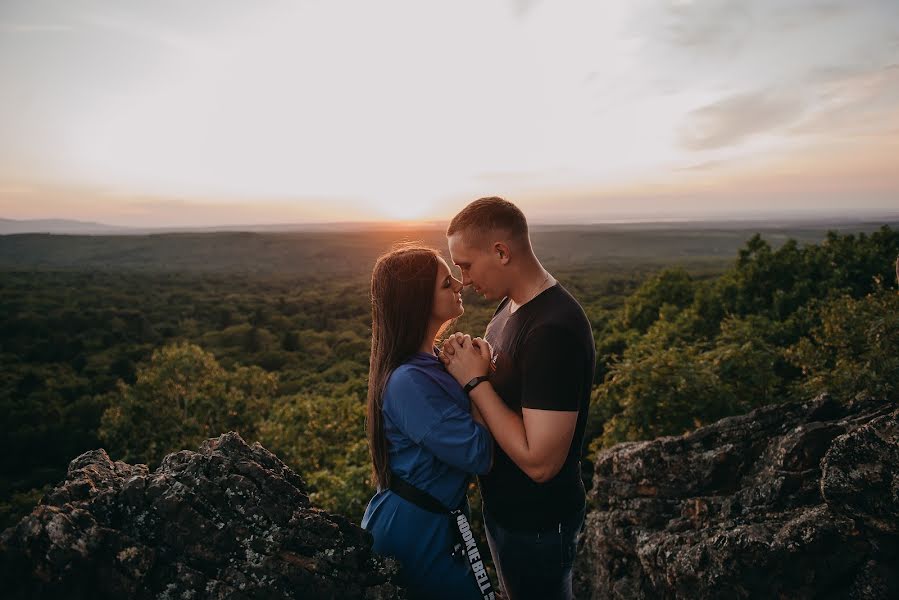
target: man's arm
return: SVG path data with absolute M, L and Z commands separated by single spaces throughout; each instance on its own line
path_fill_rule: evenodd
M 469 396 L 480 411 L 495 440 L 519 468 L 533 480 L 539 483 L 549 481 L 558 473 L 565 461 L 576 427 L 578 412 L 524 408 L 521 416 L 509 409 L 487 380 L 474 388 Z M 447 341 L 453 348 L 444 355 L 448 371 L 461 383 L 484 373 L 485 361 L 489 362 L 490 348 L 487 342 L 478 338 L 467 344 L 454 338 Z
M 494 439 L 518 467 L 535 482 L 542 483 L 549 481 L 560 471 L 567 457 L 576 426 L 578 411 L 558 411 L 523 408 L 521 416 L 507 407 L 489 382 L 484 382 L 471 391 L 470 397 L 481 412 Z
M 471 403 L 471 409 L 472 419 L 477 423 L 481 424 L 489 429 L 489 428 L 483 417 L 477 407 L 476 403 Z

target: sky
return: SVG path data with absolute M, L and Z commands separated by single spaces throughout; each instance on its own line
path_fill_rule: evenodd
M 899 213 L 899 1 L 890 0 L 673 0 L 377 2 L 328 0 L 90 1 L 3 0 L 0 4 L 0 218 L 67 218 L 121 225 L 176 226 L 384 220 L 443 220 L 477 197 L 498 194 L 520 205 L 531 220 L 558 223 L 826 214 Z

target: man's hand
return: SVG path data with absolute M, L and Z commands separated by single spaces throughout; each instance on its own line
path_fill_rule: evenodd
M 487 341 L 482 338 L 471 338 L 470 335 L 461 332 L 457 332 L 450 335 L 443 343 L 439 349 L 438 357 L 446 366 L 449 360 L 454 354 L 457 348 L 462 346 L 463 342 L 470 342 L 476 348 L 478 348 L 485 343 L 490 351 L 491 359 L 488 364 L 490 373 L 496 371 L 496 366 L 492 359 L 493 353 L 492 348 Z
M 460 384 L 464 385 L 473 378 L 485 375 L 490 372 L 491 358 L 491 349 L 489 343 L 481 338 L 472 339 L 469 335 L 453 334 L 444 345 L 441 354 L 441 359 L 446 366 L 447 370 Z
M 470 340 L 470 336 L 461 332 L 456 332 L 452 334 L 444 341 L 439 350 L 439 355 L 442 361 L 446 364 L 445 356 L 450 356 L 454 353 L 455 349 L 451 342 L 456 341 L 459 346 L 466 337 Z

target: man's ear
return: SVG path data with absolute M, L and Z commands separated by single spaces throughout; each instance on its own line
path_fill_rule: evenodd
M 501 263 L 502 264 L 507 265 L 511 258 L 510 250 L 508 245 L 502 242 L 494 242 L 493 249 L 494 253 Z

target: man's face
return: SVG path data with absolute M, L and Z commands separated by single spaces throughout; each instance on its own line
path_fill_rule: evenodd
M 498 300 L 506 295 L 502 289 L 501 280 L 500 264 L 495 255 L 490 253 L 489 248 L 472 247 L 466 244 L 461 233 L 456 233 L 448 237 L 448 245 L 452 261 L 460 268 L 463 286 L 471 286 L 477 293 L 482 295 L 489 300 Z

